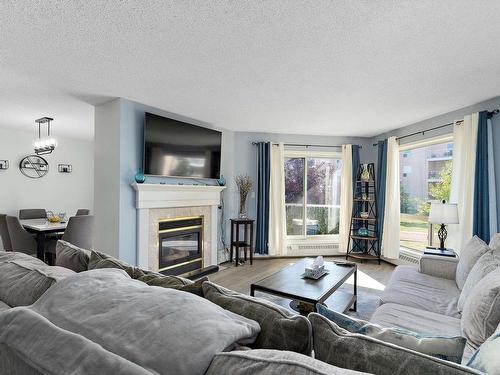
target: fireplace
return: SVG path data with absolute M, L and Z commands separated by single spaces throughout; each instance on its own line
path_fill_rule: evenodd
M 158 226 L 159 262 L 159 271 L 164 274 L 169 275 L 189 275 L 200 271 L 203 267 L 203 216 L 196 217 L 184 217 L 159 220 Z

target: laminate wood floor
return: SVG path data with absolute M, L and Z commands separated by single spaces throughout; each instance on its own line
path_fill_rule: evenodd
M 295 262 L 301 258 L 280 258 L 260 259 L 256 258 L 251 266 L 248 262 L 235 268 L 234 263 L 223 263 L 219 272 L 209 275 L 209 279 L 215 283 L 238 292 L 246 294 L 250 294 L 250 284 L 266 277 Z M 375 262 L 358 262 L 358 301 L 357 312 L 349 311 L 348 314 L 363 319 L 369 319 L 379 304 L 379 296 L 384 289 L 392 273 L 394 266 L 388 263 L 382 262 L 380 266 Z M 270 300 L 288 308 L 288 300 L 262 293 L 258 293 L 256 296 Z M 352 277 L 338 290 L 352 291 L 353 278 Z M 330 258 L 328 257 L 324 260 L 338 260 L 344 258 Z

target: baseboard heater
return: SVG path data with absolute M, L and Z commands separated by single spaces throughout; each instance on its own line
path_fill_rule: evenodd
M 215 265 L 211 265 L 213 266 L 206 267 L 192 272 L 185 276 L 181 275 L 178 276 L 184 277 L 191 280 L 195 280 L 207 275 L 215 273 L 219 271 L 219 266 Z M 167 271 L 161 271 L 159 272 L 165 275 L 172 275 L 167 273 Z

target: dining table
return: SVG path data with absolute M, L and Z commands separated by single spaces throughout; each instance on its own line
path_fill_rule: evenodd
M 23 226 L 25 230 L 36 235 L 37 249 L 37 257 L 45 262 L 45 247 L 47 235 L 55 233 L 63 233 L 67 226 L 67 221 L 55 222 L 51 222 L 46 219 L 26 219 L 24 220 L 20 220 L 21 225 Z

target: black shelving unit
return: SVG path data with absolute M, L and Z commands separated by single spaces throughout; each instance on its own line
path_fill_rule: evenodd
M 363 176 L 364 168 L 362 164 L 358 168 L 357 177 L 353 191 L 353 206 L 347 255 L 346 253 L 346 259 L 349 257 L 362 260 L 377 260 L 380 265 L 380 249 L 377 228 L 377 197 L 375 177 L 374 164 L 371 163 L 367 165 L 368 176 Z M 362 216 L 362 212 L 367 213 L 367 215 Z

